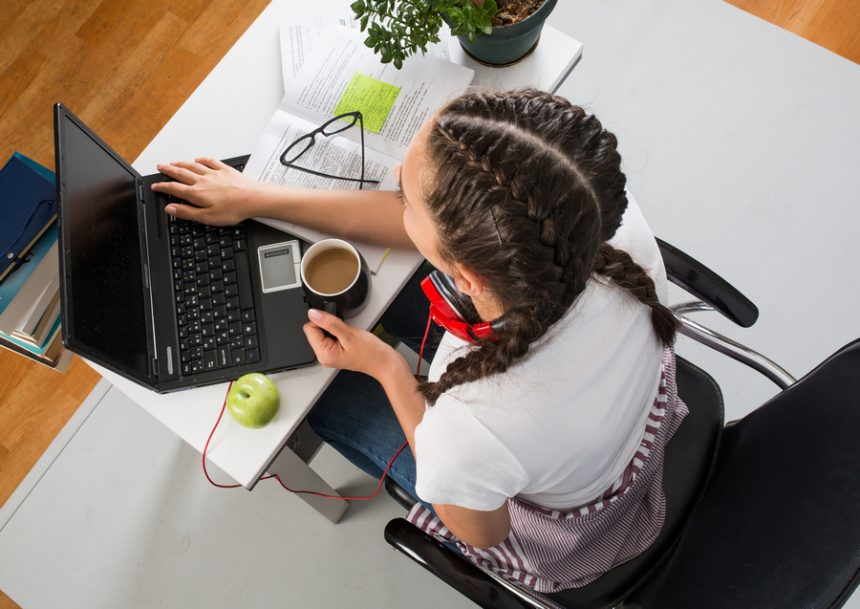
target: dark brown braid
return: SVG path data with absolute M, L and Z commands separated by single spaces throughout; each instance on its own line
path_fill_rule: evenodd
M 604 243 L 616 233 L 627 203 L 616 138 L 593 116 L 562 98 L 532 90 L 493 94 L 471 93 L 451 101 L 438 115 L 429 139 L 430 156 L 436 170 L 432 189 L 425 197 L 438 229 L 440 254 L 449 262 L 465 265 L 482 277 L 505 312 L 498 342 L 477 341 L 465 354 L 452 362 L 437 382 L 420 384 L 420 390 L 430 404 L 449 388 L 504 371 L 570 309 L 594 271 L 604 274 L 652 308 L 655 330 L 663 344 L 671 344 L 675 328 L 667 329 L 665 315 L 672 313 L 658 303 L 652 280 L 630 257 Z

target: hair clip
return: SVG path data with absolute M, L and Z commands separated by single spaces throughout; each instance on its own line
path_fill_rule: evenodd
M 497 234 L 498 240 L 500 245 L 503 245 L 503 243 L 498 225 L 496 217 L 494 212 L 494 208 L 492 207 L 491 206 L 490 211 L 494 224 Z

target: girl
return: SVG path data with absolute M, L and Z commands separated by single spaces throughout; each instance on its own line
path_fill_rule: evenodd
M 375 336 L 313 309 L 304 331 L 321 364 L 343 370 L 309 416 L 318 433 L 359 466 L 376 476 L 404 438 L 412 451 L 401 454 L 390 475 L 420 501 L 408 516 L 416 525 L 456 546 L 472 560 L 536 591 L 549 592 L 583 585 L 645 550 L 659 533 L 665 513 L 662 479 L 663 448 L 687 412 L 674 388 L 674 318 L 665 305 L 666 279 L 655 240 L 634 202 L 628 199 L 615 138 L 592 116 L 558 96 L 529 90 L 504 93 L 470 93 L 454 100 L 422 126 L 397 169 L 401 191 L 309 191 L 257 184 L 212 158 L 158 167 L 177 181 L 152 186 L 191 203 L 167 205 L 166 213 L 210 224 L 231 224 L 256 215 L 280 218 L 348 239 L 415 248 L 435 267 L 453 278 L 459 291 L 471 298 L 477 318 L 493 322 L 496 336 L 469 344 L 446 333 L 441 339 L 426 382 L 418 383 L 400 354 Z M 409 313 L 428 311 L 412 282 L 385 317 L 412 339 L 421 332 L 409 329 Z

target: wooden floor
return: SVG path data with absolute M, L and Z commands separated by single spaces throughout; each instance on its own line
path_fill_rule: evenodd
M 261 0 L 0 0 L 0 163 L 18 150 L 53 168 L 52 103 L 61 101 L 92 126 L 126 158 L 133 160 L 268 3 Z M 66 374 L 57 373 L 0 349 L 0 488 L 0 506 L 4 503 L 99 379 L 97 375 L 77 358 Z M 731 3 L 860 63 L 860 0 L 735 0 Z M 0 609 L 18 607 L 0 591 Z

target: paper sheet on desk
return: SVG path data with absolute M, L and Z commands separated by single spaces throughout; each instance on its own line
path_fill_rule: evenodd
M 321 49 L 302 62 L 298 72 L 254 148 L 244 173 L 261 182 L 325 189 L 356 188 L 355 182 L 326 178 L 284 166 L 280 161 L 281 154 L 298 138 L 345 110 L 360 110 L 370 118 L 365 133 L 365 178 L 380 181 L 378 185 L 365 185 L 365 188 L 394 189 L 396 181 L 392 169 L 402 156 L 417 129 L 435 110 L 464 89 L 472 79 L 473 70 L 428 57 L 409 58 L 401 72 L 379 63 L 378 58 L 362 43 L 362 34 L 340 27 L 324 27 L 320 39 Z M 356 178 L 361 174 L 361 131 L 353 127 L 336 136 L 315 136 L 314 144 L 296 163 L 302 167 L 337 176 Z M 327 236 L 307 228 L 276 221 L 260 220 L 313 242 Z M 377 269 L 388 249 L 357 244 L 372 270 Z
M 316 50 L 305 60 L 299 73 L 285 84 L 285 105 L 311 122 L 320 124 L 333 115 L 355 74 L 359 73 L 400 88 L 400 92 L 380 133 L 365 133 L 365 140 L 368 147 L 397 159 L 401 159 L 409 143 L 421 124 L 450 99 L 466 89 L 474 76 L 474 70 L 430 56 L 414 56 L 407 59 L 400 70 L 389 64 L 382 64 L 372 50 L 363 44 L 364 34 L 338 26 L 326 27 L 315 44 Z M 289 29 L 282 29 L 282 52 L 285 47 L 284 38 Z M 358 142 L 356 132 L 346 135 Z
M 327 28 L 335 25 L 358 31 L 360 25 L 354 18 L 354 13 L 346 7 L 338 7 L 347 9 L 341 14 L 332 14 L 320 15 L 311 12 L 292 16 L 289 24 L 285 24 L 280 27 L 280 43 L 284 86 L 287 91 L 299 73 L 307 58 L 312 57 L 324 48 Z M 449 35 L 444 31 L 440 33 L 441 42 L 428 47 L 427 55 L 445 61 L 450 59 L 448 44 Z

